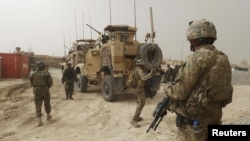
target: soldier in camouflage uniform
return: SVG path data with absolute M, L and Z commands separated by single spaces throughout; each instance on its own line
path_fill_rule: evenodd
M 72 97 L 74 89 L 74 81 L 76 81 L 76 77 L 74 69 L 72 67 L 71 63 L 67 63 L 67 68 L 64 70 L 62 78 L 62 84 L 64 84 L 66 96 L 66 99 L 70 99 L 73 100 L 73 97 Z
M 170 66 L 168 63 L 167 68 L 168 68 L 166 72 L 167 83 L 168 82 L 173 82 L 174 78 L 174 69 L 171 67 Z
M 189 27 L 187 31 L 187 39 L 191 44 L 190 48 L 194 53 L 188 56 L 185 63 L 180 67 L 174 82 L 173 84 L 167 84 L 164 88 L 164 90 L 169 99 L 169 105 L 165 108 L 177 114 L 177 126 L 184 135 L 185 141 L 207 141 L 208 137 L 207 126 L 211 124 L 221 124 L 222 114 L 222 108 L 231 103 L 232 99 L 233 89 L 231 83 L 231 67 L 227 55 L 216 49 L 213 43 L 217 39 L 215 26 L 212 23 L 204 19 L 197 21 L 193 21 L 189 23 Z M 198 128 L 194 128 L 194 124 L 198 124 Z
M 137 84 L 136 83 L 135 93 L 137 101 L 137 105 L 136 110 L 132 118 L 131 123 L 134 127 L 140 127 L 140 125 L 136 122 L 143 120 L 142 116 L 141 118 L 140 115 L 141 113 L 146 101 L 146 98 L 144 93 L 144 89 L 145 81 L 151 78 L 154 72 L 153 68 L 150 73 L 146 74 L 145 75 L 145 70 L 143 64 L 141 59 L 140 61 L 140 59 L 136 61 L 136 67 L 134 71 L 135 71 L 135 76 Z
M 49 90 L 53 84 L 53 81 L 51 76 L 49 72 L 47 71 L 45 71 L 45 65 L 43 62 L 39 62 L 37 65 L 37 70 L 33 72 L 30 76 L 30 82 L 33 87 L 34 99 L 35 106 L 36 110 L 36 116 L 38 119 L 38 126 L 42 126 L 43 125 L 42 118 L 42 105 L 44 101 L 45 110 L 47 115 L 47 120 L 50 120 L 52 117 L 50 113 L 51 113 L 50 95 Z

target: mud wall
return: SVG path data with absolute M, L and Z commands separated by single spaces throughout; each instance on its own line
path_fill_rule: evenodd
M 59 68 L 62 66 L 59 64 L 63 62 L 63 57 L 58 57 L 43 55 L 33 55 L 35 56 L 31 56 L 30 61 L 31 59 L 31 64 L 38 63 L 36 62 L 42 61 L 46 64 L 48 64 L 50 68 L 51 67 Z

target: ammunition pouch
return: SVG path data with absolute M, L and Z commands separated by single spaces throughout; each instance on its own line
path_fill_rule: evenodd
M 151 87 L 151 82 L 148 80 L 147 80 L 143 83 L 145 83 L 144 86 L 144 90 L 145 96 L 146 98 L 150 98 L 153 99 L 156 94 L 156 91 L 153 91 Z
M 177 113 L 176 114 L 176 127 L 180 128 L 181 127 L 185 126 L 186 125 L 192 125 L 194 120 L 189 119 Z
M 183 123 L 184 117 L 179 114 L 176 113 L 177 117 L 176 115 L 176 127 L 182 127 Z

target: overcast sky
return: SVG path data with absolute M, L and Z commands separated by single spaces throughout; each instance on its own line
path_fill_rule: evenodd
M 192 20 L 199 20 L 204 18 L 214 23 L 217 30 L 217 40 L 215 43 L 216 48 L 223 51 L 229 56 L 231 63 L 240 63 L 244 61 L 250 62 L 250 6 L 250 0 L 135 0 L 135 12 L 134 9 L 134 0 L 0 0 L 0 52 L 9 53 L 15 51 L 15 47 L 20 47 L 24 51 L 33 51 L 35 54 L 44 55 L 64 56 L 64 42 L 68 46 L 77 39 L 90 38 L 96 39 L 99 35 L 85 24 L 89 24 L 98 30 L 102 32 L 105 27 L 110 24 L 125 24 L 138 27 L 137 38 L 140 42 L 144 42 L 145 35 L 151 31 L 150 16 L 150 7 L 152 7 L 154 28 L 156 35 L 155 42 L 159 44 L 163 51 L 164 58 L 168 58 L 180 60 L 184 60 L 187 55 L 191 53 L 189 48 L 189 43 L 186 39 L 186 31 L 188 27 L 188 23 Z

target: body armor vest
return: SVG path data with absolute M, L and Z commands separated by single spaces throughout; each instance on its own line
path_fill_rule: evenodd
M 38 72 L 35 72 L 33 75 L 33 86 L 45 86 L 46 84 L 46 82 L 45 73 L 42 71 Z

